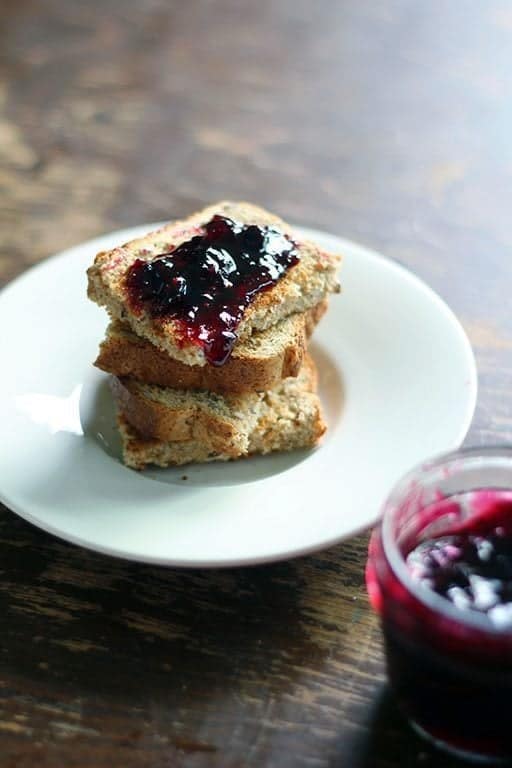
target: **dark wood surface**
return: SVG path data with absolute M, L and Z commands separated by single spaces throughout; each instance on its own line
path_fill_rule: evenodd
M 477 355 L 480 377 L 479 403 L 468 443 L 510 442 L 512 434 L 511 354 L 512 350 L 510 208 L 512 200 L 512 5 L 506 2 L 371 0 L 181 0 L 4 0 L 0 5 L 0 279 L 3 283 L 53 252 L 114 228 L 186 214 L 218 198 L 250 199 L 298 222 L 320 227 L 373 246 L 417 271 L 449 302 L 467 328 Z M 220 572 L 187 572 L 119 562 L 45 536 L 4 508 L 0 512 L 0 766 L 24 766 L 240 768 L 247 766 L 375 768 L 453 765 L 408 732 L 386 689 L 379 627 L 367 604 L 363 582 L 367 536 L 360 536 L 316 556 L 271 566 Z

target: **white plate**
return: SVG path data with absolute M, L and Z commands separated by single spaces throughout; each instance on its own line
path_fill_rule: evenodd
M 25 273 L 0 293 L 0 359 L 4 367 L 0 383 L 0 499 L 11 509 L 39 527 L 65 539 L 101 552 L 141 561 L 180 566 L 216 566 L 249 564 L 282 559 L 324 548 L 372 524 L 389 489 L 408 468 L 431 455 L 459 446 L 471 422 L 476 396 L 476 369 L 470 345 L 457 319 L 436 294 L 410 272 L 374 252 L 325 233 L 301 229 L 297 232 L 345 255 L 342 273 L 343 294 L 332 298 L 328 312 L 316 332 L 312 350 L 320 369 L 320 391 L 330 429 L 319 449 L 233 462 L 138 473 L 121 465 L 106 377 L 92 366 L 106 323 L 106 313 L 87 300 L 85 270 L 96 253 L 147 232 L 151 225 L 110 234 L 63 252 Z

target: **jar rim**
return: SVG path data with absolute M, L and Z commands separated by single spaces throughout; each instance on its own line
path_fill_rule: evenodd
M 430 589 L 423 588 L 417 580 L 413 579 L 392 530 L 393 515 L 400 507 L 400 502 L 406 498 L 407 491 L 427 473 L 455 462 L 473 458 L 491 459 L 498 458 L 511 459 L 511 490 L 512 488 L 512 445 L 500 446 L 475 446 L 456 450 L 448 453 L 440 454 L 413 468 L 393 487 L 384 504 L 381 522 L 381 534 L 384 553 L 394 574 L 406 589 L 425 606 L 456 623 L 494 635 L 505 636 L 512 636 L 512 626 L 500 627 L 493 622 L 486 613 L 468 610 L 464 612 L 457 608 L 447 599 Z M 483 485 L 470 490 L 485 489 Z

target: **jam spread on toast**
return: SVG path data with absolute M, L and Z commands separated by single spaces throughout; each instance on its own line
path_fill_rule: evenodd
M 204 232 L 149 261 L 138 259 L 131 265 L 126 274 L 126 286 L 131 309 L 138 314 L 145 309 L 153 318 L 173 320 L 178 326 L 182 344 L 191 342 L 202 347 L 208 363 L 221 366 L 229 357 L 237 338 L 237 329 L 245 310 L 258 294 L 271 288 L 300 258 L 294 241 L 276 227 L 242 224 L 216 214 L 204 227 Z

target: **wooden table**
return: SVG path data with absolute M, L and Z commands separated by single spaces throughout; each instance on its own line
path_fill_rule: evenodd
M 122 226 L 179 216 L 222 197 L 254 200 L 294 221 L 323 228 L 374 247 L 412 268 L 448 301 L 464 324 L 476 350 L 480 375 L 479 405 L 468 442 L 477 444 L 512 440 L 510 284 L 512 233 L 510 222 L 512 150 L 512 10 L 511 3 L 389 0 L 258 0 L 88 0 L 3 0 L 0 13 L 0 147 L 1 233 L 0 278 L 3 283 L 50 254 L 82 240 Z M 371 768 L 452 765 L 408 732 L 386 690 L 379 627 L 367 604 L 363 580 L 367 535 L 360 536 L 318 555 L 272 566 L 218 572 L 173 570 L 119 562 L 58 541 L 0 509 L 1 628 L 0 669 L 0 765 L 12 768 L 244 767 L 248 766 Z

